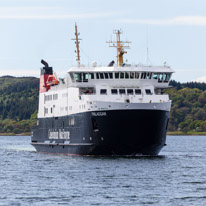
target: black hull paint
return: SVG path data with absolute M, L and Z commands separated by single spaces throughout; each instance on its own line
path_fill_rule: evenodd
M 166 133 L 169 115 L 169 111 L 153 110 L 111 110 L 113 111 L 89 112 L 79 113 L 74 115 L 70 115 L 65 117 L 51 118 L 39 118 L 39 125 L 33 128 L 32 144 L 38 152 L 51 153 L 78 155 L 153 155 L 157 155 L 165 144 L 166 138 Z M 49 130 L 57 132 L 70 132 L 70 138 L 66 140 L 64 139 L 52 139 L 48 137 Z M 69 119 L 74 117 L 75 125 L 69 125 Z

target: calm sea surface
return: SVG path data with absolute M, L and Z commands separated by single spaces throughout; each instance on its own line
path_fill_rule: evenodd
M 120 206 L 125 205 L 129 206 L 134 205 L 156 205 L 161 206 L 170 205 L 174 206 L 183 205 L 206 205 L 206 136 L 169 136 L 167 139 L 167 145 L 162 151 L 158 157 L 116 158 L 112 157 L 108 158 L 102 157 L 98 158 L 92 157 L 83 157 L 41 154 L 37 153 L 30 144 L 30 137 L 20 137 L 0 137 L 0 205 L 8 206 L 15 205 L 48 205 L 70 205 L 74 206 L 79 205 L 83 206 L 92 205 L 108 205 Z

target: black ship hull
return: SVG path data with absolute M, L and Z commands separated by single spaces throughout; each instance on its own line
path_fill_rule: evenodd
M 72 155 L 133 155 L 131 156 L 140 155 L 158 155 L 160 151 L 165 144 L 167 127 L 169 116 L 169 111 L 157 110 L 109 110 L 111 111 L 86 112 L 62 117 L 46 118 L 38 118 L 38 125 L 33 128 L 32 140 L 31 144 L 35 147 L 38 152 L 63 154 Z

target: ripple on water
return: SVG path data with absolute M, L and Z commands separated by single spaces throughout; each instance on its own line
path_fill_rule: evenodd
M 171 205 L 206 205 L 206 195 L 205 197 L 206 185 L 205 177 L 206 153 L 206 142 L 204 137 L 173 137 L 169 136 L 167 140 L 167 147 L 164 148 L 160 156 L 150 157 L 146 156 L 128 157 L 79 157 L 56 155 L 40 154 L 36 152 L 30 144 L 30 137 L 0 137 L 0 165 L 1 169 L 0 176 L 0 186 L 1 190 L 0 201 L 0 205 L 52 205 L 86 205 L 119 205 L 156 205 L 160 206 Z

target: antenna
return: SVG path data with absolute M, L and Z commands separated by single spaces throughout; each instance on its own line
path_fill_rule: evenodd
M 147 28 L 147 66 L 149 66 L 149 62 L 151 65 L 152 63 L 149 57 L 149 47 L 148 34 L 148 26 Z
M 118 40 L 114 41 L 108 41 L 105 43 L 109 43 L 109 47 L 113 47 L 117 48 L 117 63 L 118 67 L 122 67 L 123 63 L 124 63 L 123 60 L 123 55 L 128 52 L 124 51 L 124 47 L 125 48 L 129 49 L 130 48 L 129 43 L 132 43 L 128 41 L 122 42 L 124 41 L 120 41 L 120 35 L 123 33 L 122 30 L 114 30 L 113 33 L 116 34 L 116 39 Z M 126 44 L 128 45 L 125 45 Z
M 79 44 L 80 44 L 79 40 L 83 40 L 78 38 L 78 37 L 80 34 L 79 32 L 78 34 L 77 25 L 75 22 L 75 39 L 71 39 L 71 40 L 75 40 L 76 47 L 76 51 L 75 51 L 77 54 L 77 59 L 76 59 L 78 67 L 80 66 L 80 57 Z

